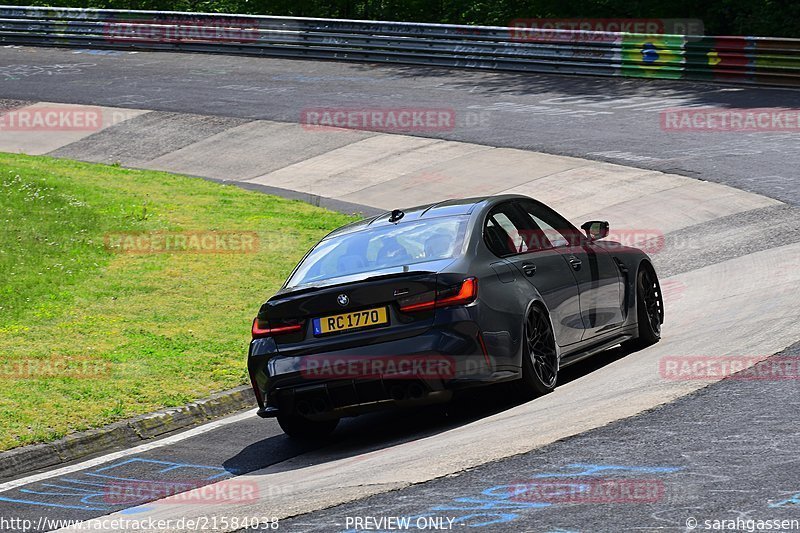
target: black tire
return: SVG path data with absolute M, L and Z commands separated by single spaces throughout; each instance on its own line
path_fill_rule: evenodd
M 622 343 L 625 348 L 640 349 L 656 344 L 661 338 L 661 326 L 664 320 L 664 311 L 663 300 L 657 276 L 651 267 L 644 266 L 637 272 L 636 289 L 636 307 L 638 327 L 638 337 Z
M 529 311 L 524 324 L 524 329 L 522 367 L 522 378 L 514 382 L 517 395 L 522 399 L 531 399 L 552 392 L 556 385 L 558 370 L 558 355 L 554 336 L 550 322 L 546 312 L 540 307 L 534 305 Z
M 324 438 L 330 435 L 338 425 L 339 419 L 315 421 L 296 415 L 288 415 L 286 416 L 278 415 L 277 420 L 282 430 L 289 436 L 293 438 L 307 440 Z

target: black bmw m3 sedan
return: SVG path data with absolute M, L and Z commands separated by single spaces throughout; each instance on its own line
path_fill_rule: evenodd
M 262 417 L 276 417 L 287 435 L 308 439 L 332 432 L 340 418 L 392 406 L 398 407 L 448 401 L 456 389 L 509 381 L 522 398 L 531 398 L 554 390 L 560 368 L 619 344 L 643 347 L 659 341 L 664 312 L 659 282 L 651 260 L 642 250 L 606 240 L 610 228 L 605 221 L 588 221 L 579 229 L 545 204 L 519 194 L 445 201 L 386 213 L 341 227 L 325 237 L 306 254 L 277 293 L 262 305 L 254 321 L 247 365 Z

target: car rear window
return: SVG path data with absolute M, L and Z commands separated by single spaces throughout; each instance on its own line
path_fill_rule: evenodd
M 430 261 L 454 258 L 461 253 L 468 216 L 433 218 L 373 228 L 329 238 L 320 242 L 304 259 L 287 282 L 287 288 L 354 274 Z

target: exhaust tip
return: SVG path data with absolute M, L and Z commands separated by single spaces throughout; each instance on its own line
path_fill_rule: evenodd
M 314 398 L 311 405 L 312 409 L 315 414 L 323 412 L 327 410 L 326 402 L 321 398 Z
M 409 388 L 409 396 L 414 399 L 422 398 L 424 394 L 424 390 L 422 386 L 418 383 L 412 383 Z
M 312 408 L 311 404 L 307 401 L 299 401 L 296 406 L 296 411 L 301 415 L 306 416 L 312 413 Z

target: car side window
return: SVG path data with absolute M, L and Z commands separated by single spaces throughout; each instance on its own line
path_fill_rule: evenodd
M 532 214 L 528 213 L 532 220 L 537 225 L 542 236 L 540 249 L 563 247 L 568 245 L 569 241 L 558 231 L 542 219 Z
M 553 211 L 535 202 L 523 202 L 521 206 L 523 210 L 530 219 L 531 223 L 535 226 L 534 236 L 539 235 L 531 243 L 532 247 L 539 249 L 555 248 L 564 247 L 579 243 L 580 235 L 578 231 L 565 219 Z
M 521 223 L 520 218 L 513 204 L 508 203 L 495 208 L 487 217 L 484 227 L 484 238 L 487 245 L 494 254 L 500 256 L 505 256 L 529 251 L 529 243 L 526 229 Z

